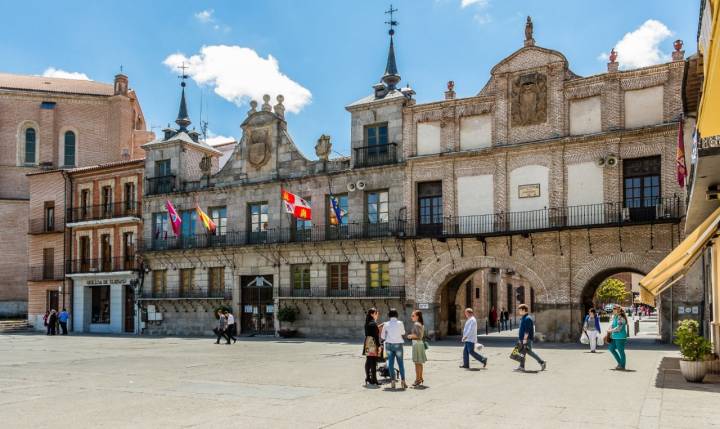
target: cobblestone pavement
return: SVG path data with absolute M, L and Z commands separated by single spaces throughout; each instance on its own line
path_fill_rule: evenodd
M 432 342 L 425 376 L 427 387 L 421 390 L 368 389 L 362 386 L 364 358 L 360 357 L 360 343 L 332 341 L 244 339 L 233 345 L 215 345 L 211 339 L 86 336 L 2 335 L 0 341 L 0 428 L 196 427 L 286 427 L 299 428 L 384 426 L 395 421 L 394 427 L 504 427 L 560 428 L 597 427 L 648 427 L 687 428 L 720 427 L 720 379 L 714 376 L 701 385 L 686 384 L 678 370 L 677 353 L 672 347 L 658 346 L 648 340 L 631 340 L 628 346 L 628 372 L 611 371 L 615 364 L 607 350 L 592 355 L 578 345 L 539 344 L 537 350 L 549 363 L 546 372 L 515 373 L 507 356 L 513 340 L 506 337 L 484 338 L 489 365 L 485 370 L 475 361 L 472 370 L 458 369 L 462 350 L 457 341 Z M 414 377 L 409 348 L 405 348 L 409 382 Z M 532 361 L 527 368 L 538 368 Z

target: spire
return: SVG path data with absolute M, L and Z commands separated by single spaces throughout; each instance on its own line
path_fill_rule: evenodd
M 388 90 L 394 90 L 401 79 L 398 73 L 395 56 L 394 43 L 394 36 L 395 32 L 394 27 L 398 25 L 398 22 L 393 19 L 393 13 L 398 11 L 398 9 L 393 9 L 392 5 L 390 5 L 390 9 L 384 13 L 391 15 L 390 16 L 390 20 L 385 22 L 390 26 L 388 33 L 390 37 L 390 44 L 385 72 L 382 78 L 382 82 L 386 85 Z
M 188 67 L 183 63 L 179 68 L 183 69 L 182 70 L 182 75 L 179 77 L 182 79 L 181 86 L 182 87 L 180 105 L 177 120 L 176 118 L 175 122 L 179 127 L 179 131 L 187 131 L 187 126 L 191 125 L 191 121 L 188 116 L 186 103 L 185 96 L 185 88 L 186 84 L 185 80 L 189 76 L 185 74 L 185 69 Z

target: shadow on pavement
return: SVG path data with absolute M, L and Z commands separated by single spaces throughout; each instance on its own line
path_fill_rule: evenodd
M 702 383 L 695 383 L 687 382 L 681 373 L 679 364 L 680 358 L 672 357 L 665 357 L 661 360 L 655 380 L 655 386 L 659 388 L 668 389 L 674 389 L 705 392 L 720 393 L 720 376 L 713 374 L 708 374 Z

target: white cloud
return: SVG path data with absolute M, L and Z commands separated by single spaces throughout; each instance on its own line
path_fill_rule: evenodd
M 85 73 L 77 72 L 70 72 L 59 69 L 53 67 L 49 67 L 43 72 L 42 76 L 47 77 L 63 78 L 67 79 L 84 80 L 91 80 Z
M 469 6 L 476 5 L 480 7 L 487 7 L 489 3 L 489 0 L 461 0 L 461 7 L 464 8 Z
M 638 68 L 669 61 L 671 55 L 660 50 L 660 43 L 673 35 L 673 33 L 666 25 L 659 21 L 650 18 L 634 31 L 625 34 L 621 40 L 614 47 L 618 54 L 618 60 L 621 68 Z M 603 60 L 609 59 L 607 53 L 601 55 L 597 58 Z
M 466 8 L 472 6 L 476 11 L 472 18 L 479 24 L 484 25 L 490 23 L 492 20 L 492 16 L 485 11 L 490 5 L 490 0 L 461 0 L 461 8 Z
M 492 18 L 490 14 L 486 13 L 478 13 L 473 16 L 475 21 L 482 25 L 492 22 Z
M 211 146 L 215 146 L 220 145 L 226 143 L 235 141 L 235 138 L 233 137 L 218 135 L 212 135 L 209 133 L 211 136 L 206 139 L 205 142 Z
M 198 85 L 206 85 L 214 87 L 214 92 L 221 97 L 239 106 L 246 103 L 251 99 L 257 100 L 261 105 L 263 94 L 271 95 L 273 104 L 277 94 L 282 94 L 285 99 L 284 104 L 288 112 L 297 113 L 306 105 L 311 102 L 312 95 L 310 91 L 291 79 L 280 71 L 278 62 L 271 54 L 266 58 L 261 57 L 252 49 L 234 45 L 212 45 L 202 47 L 199 53 L 188 57 L 181 53 L 169 55 L 163 62 L 166 66 L 175 71 L 183 62 L 189 67 L 187 73 Z
M 208 10 L 203 10 L 194 14 L 194 17 L 200 22 L 205 24 L 214 22 L 214 10 L 212 9 L 206 9 Z

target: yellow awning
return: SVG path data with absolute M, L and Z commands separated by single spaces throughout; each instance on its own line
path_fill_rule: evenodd
M 701 52 L 703 56 L 704 78 L 697 122 L 697 127 L 702 138 L 720 135 L 720 39 L 720 9 L 719 11 L 720 1 L 716 0 L 711 0 L 710 5 L 711 13 L 711 17 L 703 15 L 703 19 L 711 18 L 709 40 L 705 51 Z
M 720 223 L 720 208 L 718 208 L 700 225 L 690 234 L 647 275 L 639 282 L 640 286 L 655 297 L 662 292 L 674 277 L 684 274 L 692 265 L 700 254 L 707 243 L 714 235 L 717 230 Z

